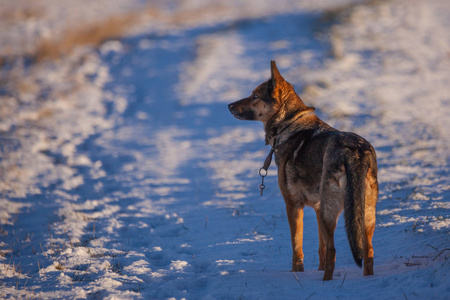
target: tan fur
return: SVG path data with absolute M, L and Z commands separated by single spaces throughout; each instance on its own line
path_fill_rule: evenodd
M 267 122 L 267 120 L 271 117 L 273 113 L 270 106 L 266 104 L 261 100 L 254 101 L 251 105 L 254 110 L 257 114 L 257 120 L 263 122 L 263 124 Z

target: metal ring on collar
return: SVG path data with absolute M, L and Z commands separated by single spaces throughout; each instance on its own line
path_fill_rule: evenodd
M 260 168 L 259 173 L 260 176 L 262 177 L 266 177 L 268 173 L 268 170 L 264 169 L 265 168 Z M 263 170 L 265 173 L 262 173 Z

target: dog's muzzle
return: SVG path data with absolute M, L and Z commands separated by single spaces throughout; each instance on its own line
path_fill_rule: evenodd
M 243 108 L 240 101 L 238 101 L 228 105 L 228 108 L 233 116 L 238 119 L 241 120 L 255 120 L 255 113 L 249 108 Z

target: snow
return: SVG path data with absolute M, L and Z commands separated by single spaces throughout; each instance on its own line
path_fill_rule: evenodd
M 75 17 L 63 18 L 71 7 L 48 0 L 34 4 L 49 9 L 19 23 L 9 23 L 10 33 L 0 32 L 3 55 L 16 51 L 17 57 L 5 59 L 0 70 L 0 298 L 211 299 L 332 299 L 449 299 L 450 174 L 449 170 L 450 94 L 449 24 L 450 6 L 444 1 L 398 0 L 362 3 L 326 1 L 218 1 L 205 5 L 203 1 L 174 1 L 160 5 L 165 12 L 143 20 L 138 29 L 121 39 L 106 41 L 97 50 L 91 46 L 80 47 L 61 60 L 33 63 L 19 56 L 33 50 L 30 42 L 21 48 L 24 27 L 30 40 L 76 22 L 94 20 L 103 7 L 88 1 L 75 9 Z M 376 148 L 379 167 L 380 195 L 377 210 L 377 226 L 374 238 L 375 276 L 365 277 L 353 261 L 341 219 L 335 237 L 337 256 L 334 281 L 324 283 L 318 267 L 318 242 L 315 212 L 306 208 L 304 241 L 305 273 L 290 273 L 291 245 L 284 204 L 277 185 L 276 166 L 270 166 L 263 198 L 259 196 L 259 170 L 268 152 L 261 124 L 235 120 L 227 110 L 227 103 L 248 95 L 262 81 L 270 77 L 269 60 L 276 59 L 284 77 L 293 84 L 306 103 L 316 107 L 321 119 L 342 130 L 353 131 L 367 138 Z M 107 5 L 105 16 L 138 5 L 131 1 Z M 338 22 L 329 24 L 321 21 L 324 11 L 342 15 Z M 19 0 L 16 5 L 2 4 L 4 9 L 20 9 L 24 4 Z

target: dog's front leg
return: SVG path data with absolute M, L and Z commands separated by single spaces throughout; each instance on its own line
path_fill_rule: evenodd
M 304 256 L 302 248 L 303 242 L 303 217 L 304 213 L 303 211 L 303 207 L 296 206 L 286 202 L 286 207 L 289 225 L 290 226 L 292 249 L 293 249 L 292 264 L 292 271 L 297 272 L 304 272 L 304 265 L 303 260 Z

